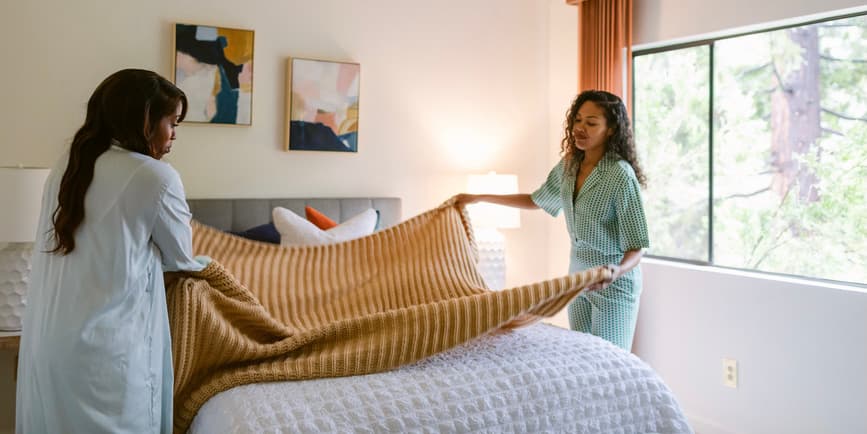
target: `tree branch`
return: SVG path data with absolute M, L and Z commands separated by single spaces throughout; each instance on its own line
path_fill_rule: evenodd
M 750 193 L 742 193 L 734 194 L 718 199 L 720 201 L 736 198 L 746 198 L 758 195 L 765 192 L 769 191 L 771 187 L 767 187 Z
M 848 59 L 836 58 L 826 55 L 819 55 L 820 59 L 824 60 L 842 62 L 858 63 L 863 64 L 867 64 L 867 60 L 863 59 Z
M 842 133 L 832 129 L 825 127 L 821 127 L 821 131 L 827 133 L 840 136 L 845 137 L 845 134 Z
M 779 71 L 774 62 L 771 63 L 772 67 L 773 73 L 777 80 L 778 81 L 778 85 L 783 91 L 787 93 L 791 93 L 791 89 L 785 85 L 785 83 Z
M 770 221 L 773 222 L 782 209 L 792 189 L 794 182 L 790 182 L 786 187 L 786 190 L 783 195 L 777 207 L 774 211 L 771 216 Z M 748 259 L 749 263 L 753 257 L 755 257 L 756 252 L 764 240 L 766 233 L 764 230 L 754 245 L 749 254 Z
M 738 78 L 741 78 L 747 75 L 749 75 L 758 72 L 771 66 L 773 66 L 772 65 L 773 64 L 770 62 L 763 64 L 753 68 L 747 69 L 742 71 L 738 74 Z
M 821 111 L 842 119 L 851 120 L 856 121 L 867 122 L 867 118 L 853 116 L 833 111 L 829 109 L 822 107 Z
M 774 251 L 788 242 L 787 240 L 780 242 L 780 239 L 784 234 L 792 229 L 793 225 L 794 224 L 790 223 L 780 231 L 774 239 L 773 243 L 764 253 L 759 259 L 755 261 L 755 262 L 751 268 L 757 269 L 762 262 L 767 259 L 770 254 Z

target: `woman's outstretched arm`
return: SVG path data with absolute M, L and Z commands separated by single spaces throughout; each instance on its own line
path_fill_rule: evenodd
M 538 209 L 539 207 L 531 198 L 530 194 L 491 195 L 493 194 L 466 194 L 462 193 L 455 196 L 457 204 L 464 205 L 480 202 L 484 202 L 524 209 Z

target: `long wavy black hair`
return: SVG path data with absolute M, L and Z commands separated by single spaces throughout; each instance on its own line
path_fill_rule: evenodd
M 642 186 L 646 186 L 646 178 L 639 164 L 629 118 L 625 105 L 619 97 L 609 92 L 597 90 L 587 90 L 577 95 L 566 115 L 565 125 L 565 134 L 561 144 L 561 152 L 566 161 L 566 170 L 573 170 L 579 167 L 584 158 L 584 151 L 577 148 L 573 130 L 574 124 L 580 108 L 584 103 L 589 101 L 594 103 L 604 111 L 607 127 L 612 129 L 613 133 L 608 139 L 605 145 L 606 152 L 613 152 L 631 165 L 638 181 Z
M 185 94 L 169 81 L 154 72 L 140 69 L 124 69 L 109 76 L 95 89 L 88 102 L 85 123 L 76 133 L 71 144 L 68 163 L 60 184 L 57 207 L 52 215 L 54 247 L 49 253 L 70 254 L 75 248 L 75 232 L 84 220 L 84 203 L 85 195 L 93 179 L 96 159 L 114 143 L 126 149 L 156 158 L 156 150 L 151 142 L 163 117 L 174 115 L 180 104 L 181 112 L 179 121 L 184 118 L 187 108 L 187 100 Z

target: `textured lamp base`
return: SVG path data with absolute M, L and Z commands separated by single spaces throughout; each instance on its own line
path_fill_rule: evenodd
M 0 243 L 0 331 L 21 331 L 22 317 L 26 302 L 26 292 L 28 284 L 31 264 L 32 243 Z
M 505 288 L 505 238 L 498 230 L 489 228 L 476 229 L 476 240 L 479 251 L 479 261 L 478 268 L 480 273 L 491 290 L 500 290 Z

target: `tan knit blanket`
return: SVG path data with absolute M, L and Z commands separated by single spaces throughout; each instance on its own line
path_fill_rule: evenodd
M 466 212 L 450 202 L 392 227 L 357 240 L 324 246 L 286 247 L 251 241 L 193 222 L 193 251 L 215 259 L 204 271 L 187 274 L 168 285 L 167 294 L 175 375 L 174 392 L 174 431 L 184 433 L 198 410 L 211 396 L 235 386 L 257 382 L 355 375 L 385 371 L 448 349 L 495 330 L 522 325 L 538 317 L 556 314 L 587 285 L 603 280 L 609 272 L 602 267 L 560 278 L 499 291 L 488 291 L 476 267 L 477 252 Z

